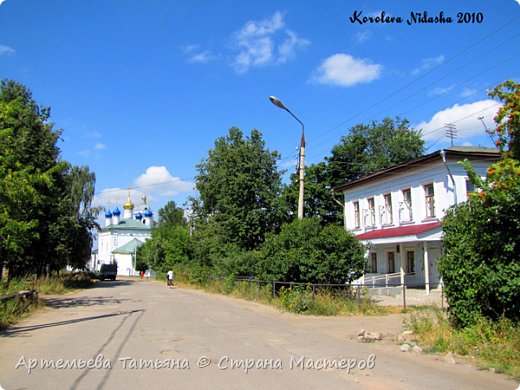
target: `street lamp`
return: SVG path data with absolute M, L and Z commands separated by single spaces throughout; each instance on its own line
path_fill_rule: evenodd
M 302 128 L 301 140 L 300 144 L 299 159 L 298 169 L 299 173 L 299 188 L 298 211 L 298 219 L 303 219 L 304 190 L 304 165 L 305 149 L 304 126 L 303 122 L 295 115 L 277 98 L 273 96 L 270 96 L 269 99 L 273 104 L 280 108 L 286 110 L 290 114 L 301 124 Z

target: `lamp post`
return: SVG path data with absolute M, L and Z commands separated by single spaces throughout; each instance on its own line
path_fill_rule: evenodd
M 273 96 L 270 96 L 269 99 L 273 104 L 280 108 L 285 110 L 297 120 L 301 124 L 302 128 L 301 140 L 300 144 L 299 159 L 298 169 L 299 173 L 299 188 L 298 211 L 298 219 L 303 219 L 304 192 L 304 165 L 305 149 L 304 126 L 303 122 L 294 114 L 277 98 Z

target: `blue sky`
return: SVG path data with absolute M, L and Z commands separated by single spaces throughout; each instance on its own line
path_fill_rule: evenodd
M 390 116 L 407 117 L 415 128 L 422 130 L 429 153 L 450 145 L 443 126 L 454 122 L 458 131 L 457 145 L 492 146 L 479 117 L 491 128 L 498 105 L 485 92 L 504 79 L 520 79 L 520 6 L 517 0 L 439 1 L 374 0 L 312 1 L 93 0 L 87 1 L 53 0 L 0 0 L 0 77 L 17 80 L 30 88 L 38 104 L 52 107 L 51 120 L 63 130 L 62 157 L 75 165 L 87 165 L 97 174 L 96 203 L 113 208 L 126 200 L 128 187 L 133 187 L 132 196 L 135 203 L 145 192 L 156 210 L 170 199 L 182 205 L 192 192 L 197 163 L 206 157 L 216 138 L 226 134 L 230 127 L 237 126 L 247 135 L 254 127 L 262 132 L 268 148 L 281 153 L 280 167 L 294 169 L 301 127 L 289 114 L 269 103 L 268 96 L 276 95 L 305 123 L 307 143 L 307 164 L 320 162 L 351 126 Z M 452 18 L 452 23 L 407 23 L 411 12 Z M 380 18 L 383 13 L 395 22 L 363 22 L 363 17 Z M 457 23 L 459 11 L 466 16 L 468 23 Z

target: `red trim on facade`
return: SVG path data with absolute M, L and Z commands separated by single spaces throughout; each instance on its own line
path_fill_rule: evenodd
M 404 226 L 395 228 L 381 229 L 371 231 L 355 236 L 360 240 L 378 239 L 403 236 L 414 235 L 420 234 L 433 229 L 437 228 L 441 226 L 441 222 L 435 222 L 433 223 L 422 224 L 416 225 Z

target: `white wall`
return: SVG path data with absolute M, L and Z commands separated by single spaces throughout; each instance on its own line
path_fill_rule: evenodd
M 112 254 L 111 252 L 136 238 L 143 242 L 150 238 L 150 231 L 142 232 L 134 230 L 124 230 L 118 229 L 111 232 L 107 231 L 100 232 L 98 238 L 98 256 L 100 264 L 105 263 L 109 263 L 113 261 Z
M 453 182 L 445 166 L 439 156 L 439 161 L 433 161 L 422 167 L 399 172 L 390 172 L 376 180 L 359 184 L 344 191 L 345 211 L 345 227 L 356 234 L 360 234 L 371 230 L 383 227 L 380 211 L 385 204 L 384 199 L 384 194 L 391 194 L 392 200 L 392 224 L 384 227 L 395 227 L 407 224 L 399 219 L 399 211 L 400 205 L 403 201 L 403 190 L 411 188 L 412 200 L 413 224 L 426 223 L 442 219 L 445 215 L 446 210 L 455 203 L 455 194 Z M 454 178 L 458 203 L 467 200 L 466 187 L 467 175 L 463 167 L 453 161 L 448 161 L 449 167 Z M 435 218 L 429 220 L 426 216 L 425 185 L 434 184 Z M 365 226 L 364 210 L 368 210 L 368 200 L 374 196 L 376 220 L 375 227 Z M 354 216 L 354 201 L 359 201 L 361 227 L 356 230 Z M 484 176 L 486 170 L 490 163 L 486 162 L 472 163 L 479 175 Z

